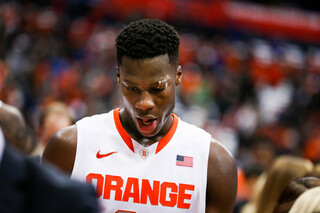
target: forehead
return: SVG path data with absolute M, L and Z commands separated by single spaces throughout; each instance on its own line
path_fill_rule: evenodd
M 152 58 L 144 59 L 134 59 L 124 56 L 122 59 L 122 64 L 119 66 L 119 70 L 120 74 L 124 80 L 137 80 L 135 81 L 150 79 L 150 78 L 155 79 L 167 77 L 167 78 L 171 77 L 175 75 L 175 70 L 176 70 L 175 66 L 169 63 L 169 58 L 167 54 L 165 55 L 157 56 Z

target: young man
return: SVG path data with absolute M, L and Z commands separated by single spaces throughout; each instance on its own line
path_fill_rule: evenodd
M 130 24 L 121 31 L 116 40 L 117 54 L 117 80 L 120 87 L 123 109 L 115 109 L 111 112 L 82 119 L 72 126 L 62 129 L 55 134 L 46 148 L 43 156 L 44 160 L 50 161 L 69 174 L 73 178 L 92 183 L 96 188 L 98 196 L 106 213 L 123 212 L 139 213 L 148 212 L 158 213 L 183 212 L 201 213 L 218 212 L 225 213 L 232 212 L 237 190 L 237 172 L 234 159 L 226 149 L 203 130 L 184 122 L 172 113 L 175 105 L 175 95 L 176 87 L 180 84 L 182 75 L 181 67 L 178 65 L 179 37 L 176 31 L 169 25 L 159 20 L 141 20 Z

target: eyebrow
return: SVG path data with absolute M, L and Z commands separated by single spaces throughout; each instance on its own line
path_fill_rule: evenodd
M 121 82 L 126 85 L 128 84 L 132 84 L 135 85 L 137 83 L 130 82 L 132 81 L 124 80 Z
M 167 86 L 168 82 L 168 79 L 163 79 L 161 80 L 154 82 L 156 83 L 152 83 L 149 85 L 160 87 Z M 126 86 L 129 84 L 136 85 L 136 83 L 126 80 L 123 80 L 123 84 Z
M 157 81 L 158 82 L 151 84 L 157 86 L 158 88 L 162 87 L 166 87 L 168 83 L 168 79 L 164 79 Z

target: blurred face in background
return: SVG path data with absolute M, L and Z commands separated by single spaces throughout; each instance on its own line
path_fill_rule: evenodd
M 43 145 L 46 146 L 51 138 L 55 132 L 63 128 L 71 125 L 72 123 L 69 118 L 61 114 L 55 113 L 51 113 L 53 114 L 48 115 L 44 120 L 43 126 L 40 128 L 39 135 L 40 140 Z
M 54 134 L 54 133 L 63 128 L 69 126 L 73 124 L 73 120 L 69 111 L 67 105 L 61 102 L 54 102 L 50 104 L 41 112 L 40 119 L 40 123 L 37 132 L 39 139 L 43 146 L 47 145 L 50 139 Z

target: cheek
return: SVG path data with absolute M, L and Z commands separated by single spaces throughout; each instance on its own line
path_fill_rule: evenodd
M 129 92 L 126 88 L 122 88 L 121 93 L 121 101 L 124 108 L 126 109 L 129 114 L 133 115 L 135 107 L 138 97 L 133 93 Z
M 123 94 L 121 97 L 121 100 L 123 108 L 126 109 L 127 112 L 129 113 L 130 117 L 133 117 L 134 113 L 134 103 L 130 100 L 130 96 L 127 96 Z
M 132 99 L 134 99 L 132 95 L 128 94 L 126 91 L 122 91 L 122 95 L 121 97 L 122 103 L 125 107 L 129 107 L 133 105 L 134 105 L 134 100 Z
M 175 105 L 175 91 L 173 90 L 169 91 L 167 91 L 169 92 L 162 97 L 160 99 L 158 103 L 162 103 L 161 104 L 163 107 L 164 112 L 169 112 L 170 114 L 173 109 Z

